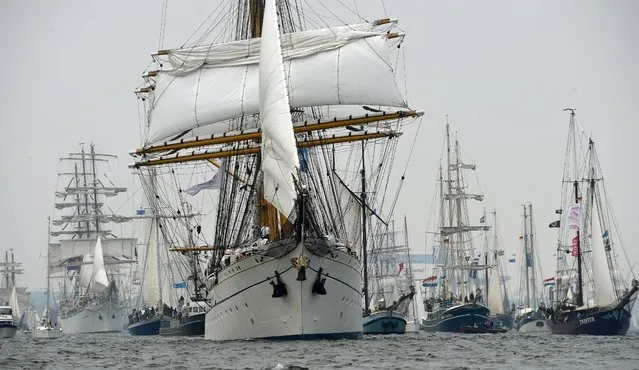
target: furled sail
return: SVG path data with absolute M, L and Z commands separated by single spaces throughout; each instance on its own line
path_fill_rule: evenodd
M 93 281 L 94 283 L 92 287 L 95 292 L 100 293 L 104 291 L 108 287 L 109 283 L 105 268 L 104 261 L 102 246 L 100 237 L 98 237 L 95 247 L 94 252 L 93 268 L 94 272 Z
M 51 244 L 50 251 L 50 257 L 51 265 L 63 264 L 71 258 L 82 256 L 87 254 L 92 255 L 97 242 L 97 239 L 62 239 L 59 243 Z M 137 240 L 133 238 L 106 238 L 101 241 L 103 253 L 105 255 L 116 257 L 121 260 L 131 259 L 135 258 L 135 247 Z
M 606 306 L 616 301 L 616 299 L 603 243 L 602 231 L 600 226 L 599 217 L 596 206 L 594 206 L 592 215 L 591 244 L 592 255 L 593 283 L 595 291 L 595 304 L 600 307 Z
M 293 129 L 281 50 L 280 37 L 275 4 L 274 0 L 267 0 L 265 6 L 260 52 L 259 73 L 259 108 L 261 117 L 262 139 L 261 145 L 264 199 L 275 206 L 282 214 L 289 216 L 295 206 L 296 194 L 294 180 L 297 176 L 299 165 L 296 144 Z
M 173 136 L 195 128 L 210 125 L 209 134 L 222 133 L 230 130 L 228 119 L 260 113 L 259 55 L 266 44 L 260 38 L 223 44 L 203 46 L 191 49 L 169 51 L 169 60 L 172 65 L 169 69 L 156 72 L 149 79 L 152 85 L 148 92 L 150 110 L 146 143 L 148 145 L 169 139 Z M 385 31 L 375 29 L 370 25 L 347 26 L 300 32 L 282 36 L 285 45 L 290 45 L 290 49 L 284 52 L 286 62 L 281 63 L 287 83 L 290 106 L 295 108 L 330 105 L 359 105 L 363 104 L 393 107 L 407 107 L 406 103 L 396 83 L 390 59 L 390 52 L 401 41 L 401 37 L 391 39 Z

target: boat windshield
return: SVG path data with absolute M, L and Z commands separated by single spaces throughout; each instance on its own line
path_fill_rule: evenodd
M 0 315 L 12 315 L 12 309 L 8 307 L 0 307 Z

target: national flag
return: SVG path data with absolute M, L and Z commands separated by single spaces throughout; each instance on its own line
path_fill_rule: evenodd
M 559 228 L 560 226 L 560 220 L 556 220 L 558 221 L 554 221 L 549 224 L 549 228 Z
M 422 287 L 436 287 L 437 285 L 437 277 L 438 276 L 434 275 L 424 279 L 421 281 Z
M 485 221 L 485 215 L 484 215 L 480 218 L 479 222 L 481 223 L 484 223 Z
M 516 261 L 515 254 L 513 254 L 511 258 L 507 261 L 510 263 L 515 263 Z
M 145 215 L 145 209 L 137 209 L 136 211 L 136 215 Z
M 180 282 L 176 283 L 173 283 L 173 288 L 179 289 L 180 288 L 186 288 L 187 286 L 186 282 Z
M 404 262 L 400 262 L 399 264 L 399 268 L 398 275 L 400 275 L 404 268 Z
M 602 236 L 602 237 L 606 238 L 610 235 L 609 234 L 608 230 L 605 230 Z
M 554 213 L 558 214 L 562 214 L 562 210 L 560 209 L 558 209 L 554 211 L 556 212 Z
M 222 166 L 215 174 L 211 179 L 203 183 L 197 184 L 188 188 L 184 192 L 192 196 L 194 196 L 202 190 L 209 189 L 219 189 L 221 185 L 222 172 L 224 171 L 224 163 Z
M 578 236 L 574 236 L 572 240 L 572 256 L 575 257 L 579 255 L 579 240 Z
M 301 173 L 302 172 L 308 172 L 308 148 L 298 148 L 298 159 Z
M 555 277 L 551 277 L 543 280 L 544 286 L 551 286 L 555 285 Z

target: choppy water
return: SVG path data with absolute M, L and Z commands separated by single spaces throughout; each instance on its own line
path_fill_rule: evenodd
M 36 341 L 21 333 L 12 339 L 0 340 L 0 369 L 61 369 L 65 368 L 86 369 L 102 368 L 221 369 L 489 369 L 555 369 L 559 368 L 580 369 L 639 369 L 639 333 L 631 333 L 624 337 L 561 336 L 546 334 L 526 335 L 513 332 L 506 334 L 462 335 L 419 333 L 410 333 L 404 336 L 366 336 L 363 340 L 325 341 L 239 341 L 216 343 L 199 338 L 153 337 L 134 337 L 125 333 L 102 335 L 70 335 L 54 341 Z

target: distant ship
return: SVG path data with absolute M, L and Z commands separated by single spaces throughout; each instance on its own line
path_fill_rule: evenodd
M 126 188 L 114 186 L 99 167 L 108 162 L 114 155 L 96 153 L 92 143 L 89 151 L 82 150 L 61 159 L 61 166 L 65 166 L 58 175 L 61 188 L 55 192 L 56 200 L 54 206 L 58 213 L 51 221 L 53 227 L 50 235 L 54 238 L 50 244 L 50 272 L 60 280 L 60 292 L 58 306 L 58 320 L 66 334 L 120 332 L 126 322 L 129 303 L 123 292 L 128 290 L 129 281 L 126 277 L 131 275 L 131 267 L 136 261 L 136 239 L 116 237 L 107 227 L 111 222 L 116 224 L 129 221 L 130 217 L 114 214 L 105 205 L 106 199 L 125 192 Z
M 480 225 L 469 224 L 468 209 L 468 201 L 483 201 L 483 194 L 472 194 L 465 192 L 468 188 L 464 172 L 468 170 L 475 170 L 476 166 L 462 161 L 460 143 L 456 137 L 451 146 L 450 127 L 446 123 L 446 152 L 448 156 L 443 171 L 441 165 L 439 171 L 439 195 L 437 220 L 438 224 L 437 229 L 434 254 L 438 260 L 433 270 L 433 275 L 425 278 L 422 285 L 425 289 L 423 294 L 425 313 L 421 321 L 420 329 L 430 332 L 487 332 L 493 330 L 494 323 L 490 317 L 490 309 L 484 304 L 485 300 L 481 289 L 482 285 L 478 280 L 478 272 L 490 267 L 480 264 L 480 255 L 474 246 L 475 232 L 487 231 L 491 228 L 480 221 Z
M 377 246 L 371 251 L 371 271 L 369 278 L 371 282 L 368 289 L 372 292 L 371 300 L 374 305 L 372 310 L 365 310 L 363 318 L 363 334 L 405 334 L 407 325 L 409 312 L 412 307 L 415 290 L 413 283 L 412 272 L 406 226 L 406 220 L 404 220 L 405 227 L 403 235 L 395 231 L 393 220 L 390 225 L 386 226 L 387 230 L 375 236 Z
M 17 287 L 16 276 L 25 273 L 21 262 L 16 261 L 13 249 L 5 250 L 4 261 L 0 262 L 0 304 L 12 307 L 13 323 L 20 329 L 26 330 L 29 327 L 27 309 L 29 302 L 29 293 L 26 287 Z
M 639 281 L 633 278 L 629 287 L 623 280 L 616 259 L 624 255 L 623 246 L 617 232 L 593 139 L 587 138 L 576 122 L 574 109 L 565 109 L 571 113 L 562 192 L 562 207 L 557 211 L 563 217 L 549 226 L 559 228 L 559 243 L 557 253 L 556 291 L 553 306 L 546 310 L 550 316 L 548 323 L 553 334 L 625 335 L 630 327 L 632 309 L 639 289 Z
M 521 261 L 520 290 L 519 294 L 521 303 L 517 308 L 515 320 L 515 326 L 519 332 L 550 332 L 547 323 L 546 325 L 547 314 L 543 309 L 539 309 L 540 304 L 543 308 L 543 301 L 544 291 L 539 291 L 539 279 L 540 273 L 539 269 L 536 265 L 536 260 L 537 252 L 535 248 L 535 241 L 534 224 L 532 210 L 532 204 L 528 203 L 523 205 L 523 232 L 520 239 L 523 243 L 523 251 Z

